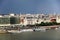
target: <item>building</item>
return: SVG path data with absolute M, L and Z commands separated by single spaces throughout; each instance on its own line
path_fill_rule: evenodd
M 59 23 L 60 23 L 60 14 L 58 17 L 57 15 L 56 22 Z
M 13 14 L 3 15 L 1 13 L 0 18 L 0 26 L 8 26 L 16 24 L 20 24 L 20 17 L 16 15 Z

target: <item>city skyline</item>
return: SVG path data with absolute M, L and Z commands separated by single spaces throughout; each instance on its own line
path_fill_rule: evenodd
M 0 14 L 4 14 L 13 13 L 19 13 L 17 14 L 24 13 L 22 14 L 28 13 L 32 13 L 30 14 L 35 13 L 42 13 L 49 14 L 52 13 L 50 14 L 54 13 L 54 12 L 59 14 L 60 12 L 60 7 L 59 9 L 60 5 L 59 1 L 60 2 L 59 0 L 58 0 L 0 0 Z

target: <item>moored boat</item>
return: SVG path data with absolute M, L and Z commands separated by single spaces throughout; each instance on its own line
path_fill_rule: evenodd
M 34 28 L 33 31 L 46 31 L 46 29 L 42 27 L 40 28 Z
M 16 33 L 27 32 L 34 31 L 31 29 L 21 29 L 23 30 L 18 31 L 20 30 L 8 30 L 9 33 Z

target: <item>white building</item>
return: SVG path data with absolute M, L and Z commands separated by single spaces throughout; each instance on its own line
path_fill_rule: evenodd
M 26 14 L 22 15 L 21 13 L 20 18 L 21 21 L 20 24 L 24 25 L 28 25 L 29 23 L 29 25 L 40 24 L 42 22 L 50 22 L 50 20 L 45 20 L 44 17 L 45 19 L 45 15 L 39 14 Z
M 57 16 L 56 21 L 58 23 L 60 23 L 60 16 Z

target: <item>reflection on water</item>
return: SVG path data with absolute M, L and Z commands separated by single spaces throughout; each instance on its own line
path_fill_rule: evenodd
M 0 34 L 0 40 L 60 40 L 60 32 L 53 30 L 49 30 L 51 31 L 41 32 L 27 32 L 16 34 Z

